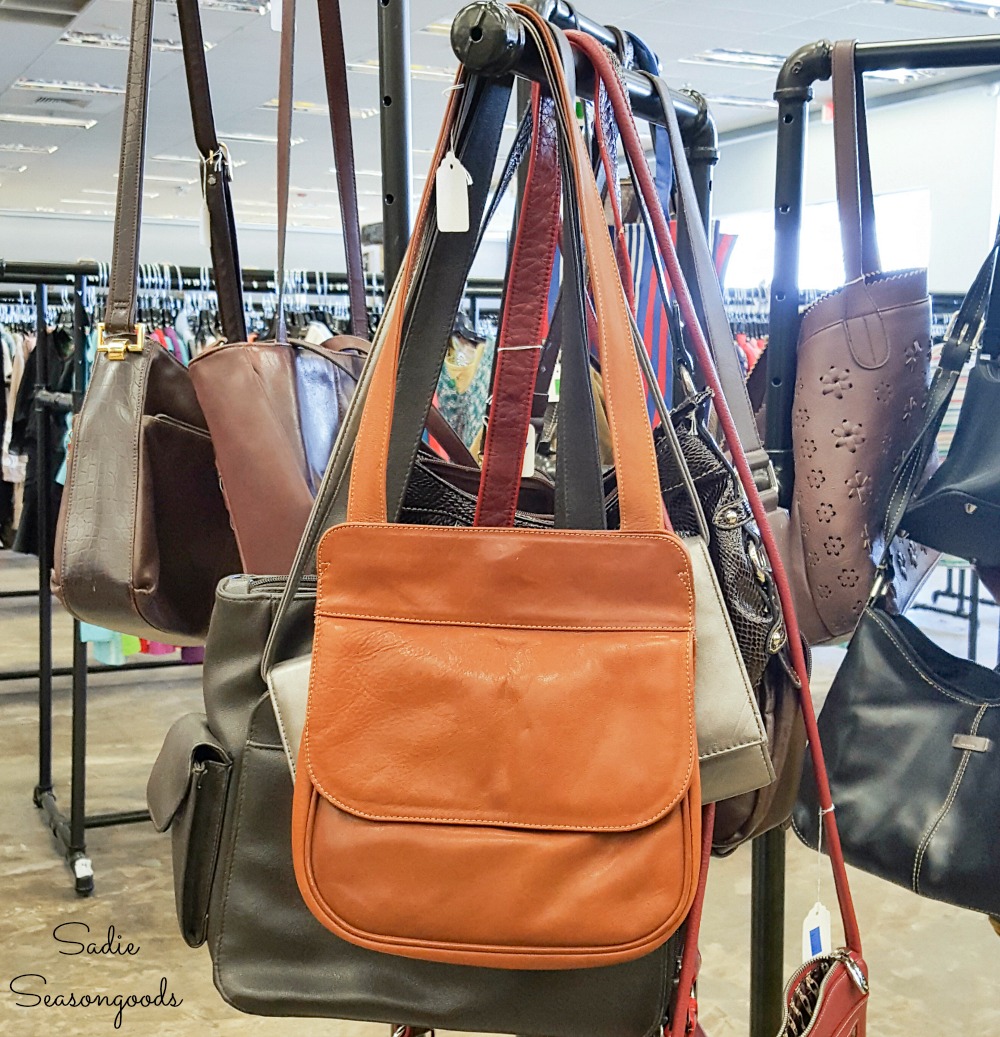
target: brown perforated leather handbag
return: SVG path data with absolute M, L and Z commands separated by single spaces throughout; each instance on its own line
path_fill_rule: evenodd
M 840 41 L 833 46 L 834 133 L 838 196 L 846 284 L 816 301 L 803 316 L 799 336 L 792 422 L 795 475 L 790 541 L 801 546 L 800 564 L 810 593 L 796 598 L 798 618 L 808 642 L 816 644 L 849 636 L 861 615 L 884 538 L 885 511 L 893 468 L 912 444 L 917 433 L 930 378 L 930 308 L 924 269 L 882 272 L 878 255 L 862 78 L 855 68 L 855 41 Z M 914 542 L 898 538 L 892 546 L 892 581 L 887 600 L 892 611 L 903 611 L 936 560 L 936 555 Z
M 347 522 L 326 532 L 319 549 L 315 640 L 306 724 L 296 774 L 292 835 L 296 879 L 308 907 L 329 930 L 357 945 L 422 960 L 515 969 L 559 969 L 609 965 L 641 957 L 666 942 L 688 913 L 698 877 L 700 811 L 693 701 L 693 599 L 690 563 L 680 540 L 666 529 L 652 439 L 629 320 L 599 196 L 552 34 L 533 11 L 515 4 L 544 57 L 565 153 L 564 255 L 574 298 L 564 318 L 570 352 L 586 374 L 583 243 L 595 299 L 600 356 L 618 474 L 622 529 L 605 532 L 599 461 L 574 479 L 597 487 L 584 507 L 567 500 L 561 528 L 549 530 L 479 527 L 461 529 L 387 524 L 386 470 L 404 308 L 395 309 L 375 370 L 355 443 Z M 427 228 L 419 226 L 408 254 L 411 265 Z

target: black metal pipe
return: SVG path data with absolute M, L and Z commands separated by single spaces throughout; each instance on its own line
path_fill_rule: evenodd
M 541 62 L 534 42 L 523 33 L 516 13 L 505 5 L 485 0 L 475 0 L 459 11 L 452 24 L 451 43 L 456 57 L 473 72 L 482 75 L 503 75 L 512 72 L 537 82 L 543 78 Z M 664 126 L 664 118 L 658 97 L 645 76 L 625 69 L 623 76 L 635 115 L 649 122 Z M 703 108 L 686 94 L 671 90 L 682 131 L 688 132 L 706 117 Z M 594 72 L 585 56 L 576 54 L 577 88 L 581 96 L 594 97 Z M 614 40 L 607 31 L 580 15 L 579 21 L 564 23 L 567 28 L 579 27 L 609 46 L 614 46 Z M 563 3 L 554 5 L 559 11 L 568 6 Z M 535 2 L 534 7 L 541 11 L 540 5 Z M 550 7 L 551 1 L 541 6 Z
M 109 827 L 124 824 L 142 823 L 150 820 L 149 810 L 135 810 L 91 815 L 86 818 L 86 825 L 88 829 L 92 828 Z
M 775 200 L 775 262 L 771 288 L 769 342 L 766 353 L 768 379 L 766 444 L 778 480 L 781 503 L 787 506 L 790 500 L 794 478 L 791 417 L 796 365 L 796 353 L 799 325 L 799 294 L 798 275 L 801 225 L 804 194 L 804 168 L 807 124 L 807 106 L 812 94 L 811 87 L 781 90 L 779 98 Z
M 378 24 L 383 225 L 383 250 L 384 284 L 392 285 L 401 267 L 410 235 L 412 177 L 411 154 L 412 134 L 410 76 L 409 0 L 378 0 Z
M 71 853 L 83 855 L 85 850 L 87 711 L 87 645 L 82 641 L 80 622 L 74 618 L 73 625 L 71 772 L 71 794 L 69 848 Z M 84 307 L 86 277 L 79 273 L 74 280 L 74 307 L 73 328 L 74 350 L 74 375 L 72 405 L 74 413 L 79 411 L 86 388 L 87 369 L 86 358 L 86 338 L 88 317 Z
M 759 837 L 752 843 L 752 884 L 750 1037 L 772 1037 L 779 1031 L 782 1017 L 782 996 L 784 980 L 784 948 L 785 830 L 777 828 Z
M 34 468 L 37 492 L 37 544 L 39 579 L 39 777 L 35 797 L 52 789 L 52 606 L 50 582 L 51 568 L 51 552 L 49 544 L 50 500 L 52 477 L 49 415 L 43 407 L 36 406 L 34 415 L 36 452 Z M 44 391 L 48 388 L 48 356 L 46 314 L 47 306 L 47 287 L 42 283 L 35 288 L 36 321 L 35 376 L 35 392 Z
M 88 666 L 87 674 L 98 674 L 180 667 L 194 667 L 202 664 L 178 659 L 165 659 L 146 662 L 129 662 L 119 665 L 96 665 Z M 40 677 L 39 670 L 21 670 L 5 671 L 0 674 L 0 681 L 32 680 Z M 51 669 L 52 677 L 72 677 L 74 671 L 72 666 L 56 666 Z
M 0 600 L 7 599 L 34 597 L 38 595 L 37 589 L 33 589 L 29 590 L 17 590 L 0 592 Z

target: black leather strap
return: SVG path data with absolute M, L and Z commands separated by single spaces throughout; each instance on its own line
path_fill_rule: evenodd
M 144 154 L 154 0 L 135 0 L 132 13 L 131 36 L 126 85 L 122 139 L 109 287 L 105 321 L 105 333 L 110 336 L 134 339 L 138 268 L 138 250 L 141 209 Z
M 368 328 L 363 263 L 346 60 L 341 12 L 339 0 L 318 0 L 319 22 L 332 135 L 349 289 L 351 335 L 368 339 Z
M 231 171 L 227 149 L 218 141 L 213 113 L 198 0 L 176 0 L 195 140 L 202 159 L 202 187 L 209 218 L 210 244 L 220 316 L 225 337 L 231 342 L 243 342 L 247 338 L 242 287 L 242 273 L 239 259 L 234 215 L 230 189 Z
M 405 490 L 437 385 L 475 251 L 513 81 L 509 77 L 493 81 L 475 77 L 468 79 L 462 93 L 462 109 L 457 137 L 456 155 L 473 178 L 469 189 L 470 229 L 467 233 L 442 233 L 437 230 L 433 202 L 429 213 L 430 227 L 426 237 L 424 257 L 413 279 L 397 377 L 398 395 L 394 411 L 387 472 L 387 503 L 391 521 L 397 518 Z
M 649 76 L 649 81 L 660 99 L 673 155 L 678 210 L 681 217 L 679 231 L 685 235 L 693 267 L 688 283 L 696 308 L 704 314 L 706 335 L 727 401 L 758 490 L 776 492 L 776 483 L 768 454 L 761 442 L 746 387 L 715 266 L 699 210 L 694 185 L 685 156 L 682 135 L 667 85 L 658 77 Z M 662 270 L 658 270 L 658 281 L 663 289 Z

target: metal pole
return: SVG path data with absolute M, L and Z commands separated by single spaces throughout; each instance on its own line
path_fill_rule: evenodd
M 812 85 L 817 67 L 829 62 L 829 44 L 821 43 L 804 48 L 787 60 L 779 77 L 775 97 L 779 104 L 777 142 L 777 166 L 775 196 L 775 263 L 771 289 L 769 343 L 766 351 L 768 379 L 766 445 L 778 479 L 781 504 L 789 504 L 794 479 L 791 419 L 799 322 L 799 287 L 798 282 L 799 244 L 804 192 L 804 169 L 808 103 L 812 98 Z
M 411 155 L 412 128 L 411 121 L 409 0 L 378 0 L 378 21 L 381 151 L 383 207 L 384 284 L 391 287 L 399 272 L 410 235 L 412 178 Z
M 36 805 L 40 805 L 40 796 L 52 790 L 52 609 L 50 584 L 51 554 L 49 543 L 49 511 L 51 487 L 51 472 L 49 412 L 36 400 L 34 417 L 36 424 L 35 451 L 35 467 L 37 494 L 37 546 L 39 578 L 39 778 L 34 797 Z M 48 357 L 46 316 L 47 304 L 47 288 L 43 283 L 35 287 L 36 318 L 35 377 L 36 393 L 48 390 Z
M 774 1037 L 780 1028 L 782 1013 L 781 1001 L 784 981 L 783 942 L 785 906 L 784 901 L 785 881 L 785 830 L 777 828 L 755 839 L 752 845 L 751 965 L 750 988 L 750 1037 Z
M 544 79 L 541 60 L 534 42 L 522 33 L 516 14 L 504 5 L 482 0 L 475 0 L 459 11 L 452 24 L 451 43 L 456 57 L 472 71 L 484 75 L 505 75 L 513 72 L 521 77 L 537 81 Z M 634 114 L 648 122 L 666 125 L 658 95 L 647 77 L 625 69 L 622 75 Z M 705 118 L 698 103 L 686 94 L 671 90 L 679 123 L 686 134 L 693 124 Z M 592 98 L 594 91 L 593 70 L 584 56 L 575 55 L 577 96 Z M 614 40 L 606 29 L 581 16 L 575 16 L 581 29 L 607 45 L 614 47 Z M 544 13 L 538 1 L 532 5 Z
M 70 837 L 69 853 L 85 854 L 86 790 L 87 692 L 87 645 L 82 641 L 79 620 L 73 620 L 72 733 Z M 74 318 L 73 327 L 74 349 L 74 414 L 79 412 L 86 386 L 87 363 L 86 356 L 86 332 L 87 316 L 84 306 L 86 276 L 76 275 L 74 282 Z

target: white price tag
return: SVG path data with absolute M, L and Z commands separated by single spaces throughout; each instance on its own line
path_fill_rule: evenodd
M 818 900 L 807 915 L 803 923 L 802 938 L 802 948 L 803 960 L 807 960 L 819 954 L 828 953 L 832 950 L 831 923 L 831 916 L 829 910 Z
M 445 233 L 468 233 L 470 223 L 469 210 L 469 187 L 472 182 L 472 177 L 450 149 L 437 169 L 435 179 L 437 222 L 439 231 Z
M 281 32 L 282 26 L 282 0 L 271 0 L 270 7 L 270 25 L 272 30 L 276 32 Z
M 536 432 L 534 424 L 529 424 L 528 428 L 526 446 L 522 468 L 522 477 L 530 477 L 534 475 L 535 471 L 536 441 Z

